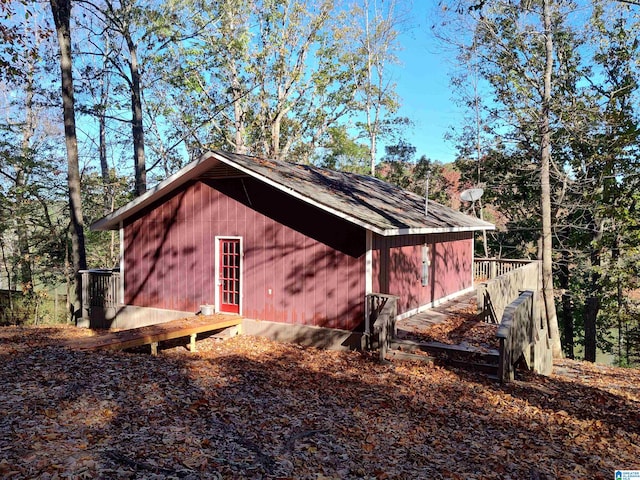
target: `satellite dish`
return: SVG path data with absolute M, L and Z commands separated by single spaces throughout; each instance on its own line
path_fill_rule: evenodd
M 468 189 L 461 192 L 460 197 L 462 201 L 473 202 L 481 198 L 484 192 L 485 191 L 481 188 L 475 188 L 471 189 Z

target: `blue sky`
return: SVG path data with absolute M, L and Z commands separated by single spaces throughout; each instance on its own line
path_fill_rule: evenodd
M 406 140 L 417 148 L 417 156 L 425 155 L 431 159 L 447 163 L 453 161 L 456 153 L 454 143 L 443 138 L 450 127 L 461 123 L 464 112 L 453 102 L 448 76 L 451 66 L 449 60 L 451 53 L 443 50 L 431 33 L 431 22 L 428 18 L 431 2 L 417 0 L 412 7 L 411 14 L 412 27 L 400 36 L 401 51 L 397 53 L 401 64 L 393 67 L 392 73 L 402 105 L 399 114 L 410 118 L 415 122 L 415 126 L 406 136 Z

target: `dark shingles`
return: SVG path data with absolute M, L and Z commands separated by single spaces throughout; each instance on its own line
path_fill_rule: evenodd
M 338 172 L 310 165 L 303 165 L 226 152 L 214 151 L 205 154 L 144 194 L 91 225 L 92 230 L 118 229 L 120 222 L 142 210 L 188 182 L 200 179 L 249 175 L 260 181 L 268 183 L 286 193 L 292 194 L 329 212 L 372 231 L 385 235 L 408 233 L 430 233 L 494 229 L 493 225 L 430 200 L 426 218 L 424 198 L 373 177 L 354 173 Z
M 492 229 L 493 225 L 429 200 L 428 215 L 425 219 L 425 202 L 423 197 L 394 186 L 374 177 L 352 173 L 334 171 L 310 165 L 303 165 L 223 152 L 214 153 L 256 174 L 329 208 L 380 230 L 411 229 L 419 229 L 448 230 L 452 229 L 471 230 L 487 228 Z

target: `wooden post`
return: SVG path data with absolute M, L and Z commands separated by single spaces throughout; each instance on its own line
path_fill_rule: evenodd
M 365 294 L 365 313 L 364 311 L 365 318 L 365 325 L 364 330 L 365 334 L 366 346 L 367 349 L 371 349 L 371 328 L 370 323 L 372 294 Z
M 389 344 L 395 335 L 396 330 L 395 319 L 397 312 L 397 297 L 390 295 L 375 294 L 368 297 L 377 300 L 371 304 L 371 312 L 376 312 L 375 320 L 371 326 L 372 331 L 370 348 L 374 349 L 378 349 L 380 362 L 385 362 L 387 353 L 389 349 Z M 379 302 L 379 305 L 375 305 Z
M 190 352 L 195 353 L 196 351 L 196 335 L 198 334 L 191 334 L 190 337 L 190 344 L 189 348 Z
M 157 356 L 158 352 L 158 342 L 152 342 L 151 344 L 150 342 L 151 351 L 151 355 L 156 356 Z
M 505 339 L 500 337 L 499 342 L 499 355 L 498 374 L 498 378 L 500 383 L 504 383 L 508 381 L 506 377 L 506 370 L 508 369 L 508 365 L 506 360 L 505 343 Z
M 86 328 L 90 326 L 90 313 L 91 287 L 90 283 L 91 281 L 91 277 L 90 272 L 86 270 L 79 271 L 80 276 L 81 286 L 81 318 L 76 320 L 77 326 Z
M 387 330 L 388 330 L 387 319 L 386 314 L 382 314 L 378 317 L 383 319 L 382 325 L 379 331 L 379 359 L 383 364 L 386 360 L 386 357 L 388 345 Z

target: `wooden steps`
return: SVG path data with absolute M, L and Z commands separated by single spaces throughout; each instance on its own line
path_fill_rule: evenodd
M 457 352 L 458 353 L 474 354 L 491 358 L 500 356 L 498 350 L 490 349 L 481 349 L 473 346 L 448 344 L 437 342 L 429 342 L 407 339 L 396 339 L 391 340 L 389 347 L 410 350 L 421 350 L 426 352 L 437 353 Z
M 184 337 L 190 337 L 190 350 L 195 352 L 195 342 L 197 334 L 201 333 L 217 331 L 227 328 L 241 325 L 242 317 L 235 315 L 216 314 L 208 316 L 199 316 L 180 319 L 169 322 L 114 332 L 110 332 L 103 335 L 74 339 L 65 343 L 66 347 L 78 350 L 95 350 L 99 349 L 120 350 L 145 345 L 151 345 L 152 354 L 156 354 L 158 342 Z
M 486 350 L 470 346 L 462 345 L 452 345 L 435 342 L 428 342 L 405 339 L 394 339 L 390 341 L 387 358 L 391 360 L 395 359 L 402 360 L 417 360 L 431 362 L 439 362 L 458 367 L 481 371 L 493 375 L 497 374 L 499 359 L 499 352 L 496 350 Z M 427 353 L 428 356 L 415 354 L 416 351 Z
M 433 363 L 436 359 L 433 357 L 425 355 L 421 355 L 414 353 L 407 352 L 397 349 L 392 349 L 387 351 L 386 356 L 386 360 L 393 361 L 393 360 L 408 361 L 418 361 L 428 363 Z

